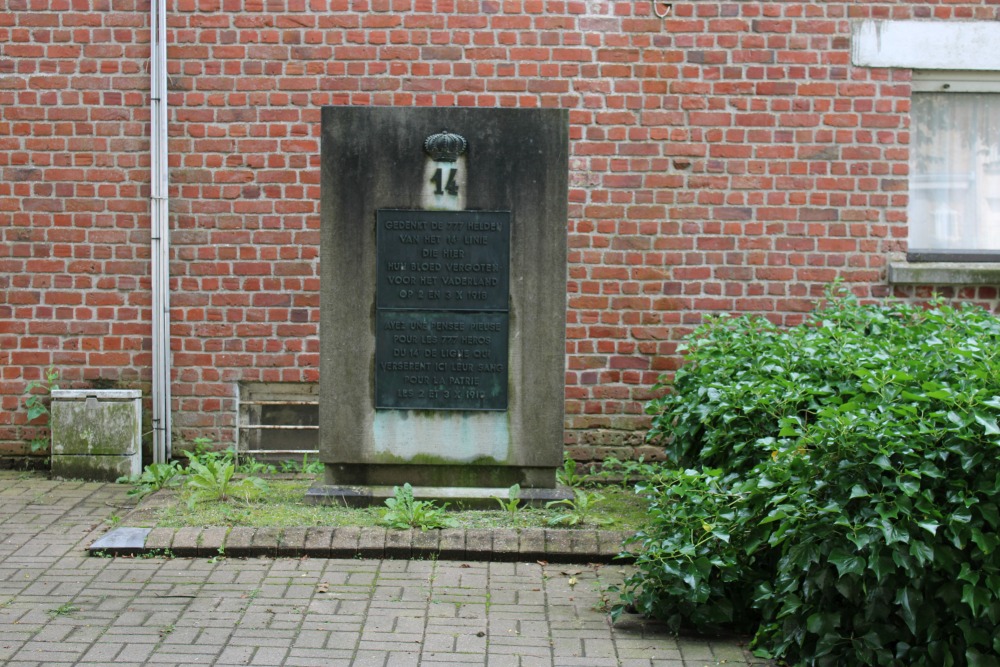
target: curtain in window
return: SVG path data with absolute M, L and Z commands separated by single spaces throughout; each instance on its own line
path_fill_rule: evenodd
M 909 243 L 911 251 L 930 250 L 955 250 L 1000 251 L 1000 94 L 938 93 L 914 93 L 912 106 L 911 169 L 909 216 Z

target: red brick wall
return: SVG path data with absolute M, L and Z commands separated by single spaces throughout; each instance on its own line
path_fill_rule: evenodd
M 849 59 L 851 19 L 867 18 L 999 19 L 997 0 L 864 2 L 674 2 L 668 19 L 656 18 L 647 1 L 427 0 L 176 0 L 168 9 L 175 435 L 231 441 L 238 381 L 316 382 L 318 373 L 319 109 L 324 105 L 564 107 L 571 110 L 570 242 L 566 440 L 578 458 L 626 453 L 642 440 L 642 407 L 658 374 L 675 368 L 677 340 L 708 312 L 760 312 L 782 323 L 796 323 L 829 281 L 841 276 L 863 297 L 884 295 L 887 253 L 905 250 L 910 72 L 854 68 Z M 147 387 L 150 373 L 148 5 L 134 0 L 0 0 L 0 455 L 22 454 L 33 431 L 20 408 L 26 383 L 54 365 L 68 386 L 90 382 Z M 993 302 L 995 288 L 957 293 L 958 297 Z

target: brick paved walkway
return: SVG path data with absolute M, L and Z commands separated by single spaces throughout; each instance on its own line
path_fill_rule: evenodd
M 105 518 L 126 512 L 126 487 L 103 484 L 50 481 L 41 476 L 0 471 L 0 664 L 14 666 L 99 665 L 183 665 L 432 666 L 436 665 L 692 667 L 751 664 L 736 642 L 675 639 L 654 624 L 631 618 L 610 627 L 604 614 L 594 609 L 601 603 L 600 588 L 621 579 L 621 567 L 610 566 L 374 560 L 277 559 L 89 558 L 83 549 L 106 530 Z

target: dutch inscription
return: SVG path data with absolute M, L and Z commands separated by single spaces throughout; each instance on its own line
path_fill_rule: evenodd
M 381 210 L 377 211 L 377 296 L 375 398 L 377 408 L 460 410 L 505 410 L 507 406 L 507 357 L 510 225 L 510 212 Z
M 507 310 L 509 267 L 510 214 L 506 212 L 452 211 L 414 211 L 380 210 L 377 215 L 377 244 L 378 252 L 377 281 L 378 305 L 382 308 L 421 308 L 459 310 Z

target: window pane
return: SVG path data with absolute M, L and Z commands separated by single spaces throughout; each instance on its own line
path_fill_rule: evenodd
M 930 250 L 1000 250 L 1000 94 L 913 93 L 912 117 L 913 121 L 909 215 L 909 251 Z

